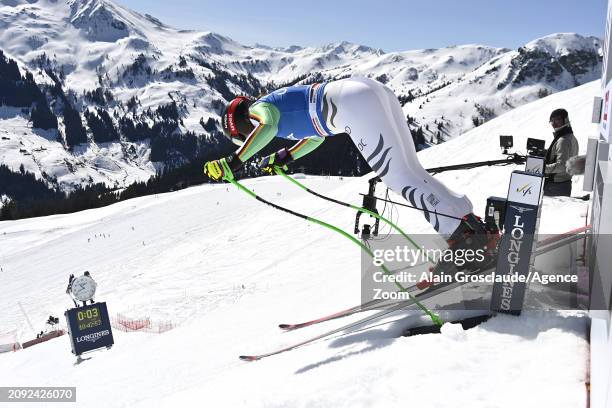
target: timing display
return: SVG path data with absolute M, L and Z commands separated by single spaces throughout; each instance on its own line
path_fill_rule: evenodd
M 100 311 L 98 307 L 92 307 L 80 310 L 76 313 L 77 321 L 78 326 L 79 330 L 84 330 L 96 327 L 102 325 L 102 320 Z
M 78 355 L 105 347 L 110 348 L 114 343 L 111 324 L 109 317 L 107 306 L 105 302 L 98 302 L 90 305 L 86 305 L 67 310 L 64 314 L 65 315 L 73 354 Z

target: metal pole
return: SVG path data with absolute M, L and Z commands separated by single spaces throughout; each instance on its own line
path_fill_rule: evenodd
M 36 331 L 33 326 L 26 312 L 21 303 L 22 302 L 18 302 L 19 307 L 23 314 L 28 324 L 32 331 L 32 332 L 36 333 Z

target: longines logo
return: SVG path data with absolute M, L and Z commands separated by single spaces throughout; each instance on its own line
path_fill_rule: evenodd
M 521 218 L 521 215 L 514 215 L 515 220 L 509 235 L 510 236 L 509 247 L 506 260 L 508 264 L 508 276 L 517 273 L 516 269 L 521 259 L 521 249 L 525 234 L 524 229 L 525 225 Z M 504 283 L 502 287 L 501 303 L 500 306 L 502 310 L 510 310 L 511 306 L 514 288 L 512 283 Z M 521 207 L 512 206 L 522 214 Z
M 76 339 L 77 343 L 86 342 L 90 342 L 94 343 L 98 340 L 110 334 L 109 330 L 103 330 L 103 331 L 81 336 Z
M 529 208 L 522 207 L 511 205 L 510 206 L 510 207 L 516 210 L 521 214 L 525 213 L 526 212 L 533 211 L 533 209 Z

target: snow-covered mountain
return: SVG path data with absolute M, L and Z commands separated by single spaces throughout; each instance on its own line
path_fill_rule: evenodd
M 283 334 L 276 324 L 309 319 L 360 303 L 360 251 L 343 237 L 253 200 L 231 185 L 201 185 L 171 193 L 141 197 L 102 208 L 65 215 L 0 222 L 0 334 L 20 328 L 25 341 L 43 328 L 48 315 L 59 316 L 72 304 L 64 292 L 69 274 L 89 270 L 98 283 L 96 301 L 107 301 L 111 315 L 174 321 L 177 327 L 163 334 L 114 332 L 114 348 L 87 355 L 88 360 L 75 367 L 66 335 L 21 351 L 0 354 L 0 385 L 76 386 L 78 406 L 131 407 L 165 406 L 266 407 L 320 406 L 329 407 L 460 407 L 576 407 L 585 404 L 589 354 L 586 318 L 557 312 L 525 312 L 519 317 L 500 315 L 475 328 L 464 331 L 455 325 L 445 325 L 442 335 L 399 336 L 403 329 L 423 320 L 421 311 L 408 308 L 349 335 L 328 338 L 284 354 L 253 363 L 239 362 L 238 354 L 262 352 L 312 336 L 357 319 L 358 315 Z M 599 90 L 598 80 L 536 101 L 500 116 L 458 138 L 417 153 L 424 168 L 502 157 L 496 135 L 513 134 L 518 152 L 529 137 L 550 138 L 549 111 L 563 105 L 568 111 L 583 154 L 587 138 L 598 131 L 591 121 L 592 98 Z M 265 198 L 332 223 L 350 232 L 354 223 L 354 211 L 316 198 L 276 176 L 244 180 L 245 185 Z M 453 190 L 467 194 L 481 216 L 488 196 L 505 196 L 512 166 L 446 172 L 437 176 Z M 585 225 L 589 203 L 567 197 L 544 197 L 540 233 L 558 233 Z M 360 203 L 371 174 L 359 178 L 307 176 L 302 182 L 316 191 L 353 203 Z M 410 234 L 431 232 L 431 226 L 418 212 L 399 206 L 392 218 Z M 574 195 L 579 194 L 581 177 L 574 179 Z M 29 329 L 24 313 L 28 315 L 35 330 Z
M 33 128 L 28 123 L 30 112 L 6 108 L 0 116 L 0 130 L 7 134 L 0 141 L 0 160 L 16 170 L 22 163 L 25 169 L 67 189 L 84 183 L 101 182 L 118 187 L 150 177 L 165 161 L 175 163 L 191 159 L 197 151 L 206 150 L 218 135 L 216 121 L 224 102 L 237 93 L 254 94 L 286 84 L 336 79 L 357 75 L 373 77 L 391 87 L 399 96 L 414 131 L 422 131 L 424 141 L 436 143 L 458 135 L 508 110 L 551 93 L 570 88 L 598 78 L 601 67 L 600 39 L 573 34 L 556 34 L 533 41 L 516 50 L 474 45 L 389 53 L 362 45 L 341 42 L 318 47 L 299 47 L 275 48 L 261 45 L 245 46 L 217 33 L 173 29 L 152 16 L 140 14 L 107 0 L 0 0 L 0 49 L 17 61 L 23 71 L 30 70 L 38 83 L 62 89 L 66 97 L 62 98 L 47 91 L 52 110 L 59 117 L 59 134 Z M 108 112 L 111 125 L 117 128 L 116 139 L 101 143 L 92 139 L 91 124 L 87 123 L 88 141 L 68 151 L 62 112 L 66 103 L 72 104 L 86 123 L 86 112 Z M 179 118 L 168 127 L 155 128 L 156 108 L 176 103 Z M 153 142 L 146 131 L 133 130 L 131 123 L 149 125 L 158 136 Z

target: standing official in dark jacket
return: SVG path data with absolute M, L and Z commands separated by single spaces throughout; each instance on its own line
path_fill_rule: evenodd
M 555 109 L 550 116 L 550 123 L 553 128 L 554 139 L 547 151 L 545 161 L 545 176 L 544 195 L 551 196 L 571 196 L 571 181 L 572 175 L 567 172 L 566 165 L 567 161 L 578 154 L 578 143 L 573 133 L 568 116 L 568 112 L 564 109 Z

